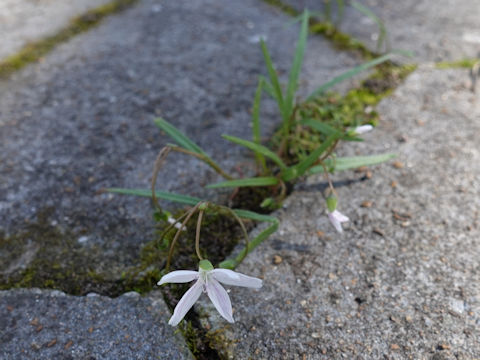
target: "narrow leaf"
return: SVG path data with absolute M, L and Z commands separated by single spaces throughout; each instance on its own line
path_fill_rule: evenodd
M 278 101 L 274 90 L 272 85 L 264 76 L 260 76 L 260 79 L 263 80 L 263 89 L 269 96 Z
M 287 170 L 282 178 L 285 181 L 290 181 L 298 177 L 303 175 L 318 159 L 324 152 L 328 150 L 333 143 L 338 139 L 338 135 L 330 135 L 318 148 L 313 151 L 303 160 L 299 163 L 292 167 Z
M 264 186 L 268 186 L 277 185 L 279 181 L 276 177 L 256 177 L 254 178 L 247 178 L 235 180 L 226 181 L 214 184 L 207 185 L 206 188 L 215 188 L 236 187 L 246 187 L 253 186 L 251 187 Z
M 388 44 L 387 31 L 385 26 L 383 22 L 372 10 L 356 1 L 352 1 L 351 5 L 357 10 L 369 18 L 376 23 L 379 29 L 380 34 L 378 38 L 377 45 L 377 51 L 380 51 L 381 45 L 384 40 L 385 40 L 386 44 L 386 48 L 388 49 Z
M 264 84 L 264 79 L 260 78 L 256 91 L 253 105 L 252 116 L 252 136 L 254 143 L 260 145 L 261 141 L 260 116 L 260 104 L 262 91 Z M 267 168 L 264 156 L 262 152 L 252 149 L 255 153 L 255 157 L 258 163 L 266 172 Z
M 284 110 L 284 116 L 289 119 L 294 103 L 294 97 L 297 89 L 299 77 L 303 61 L 308 32 L 308 23 L 309 15 L 308 10 L 305 10 L 303 14 L 300 33 L 296 48 L 291 70 L 289 76 L 285 99 Z
M 201 199 L 184 195 L 173 193 L 161 191 L 156 191 L 155 193 L 157 197 L 165 200 L 179 203 L 191 205 L 195 205 L 202 200 Z M 150 189 L 136 189 L 114 188 L 108 188 L 104 190 L 109 192 L 122 194 L 127 195 L 131 195 L 143 197 L 152 197 L 152 193 Z
M 245 147 L 255 152 L 255 153 L 259 153 L 269 158 L 277 164 L 282 170 L 287 168 L 287 167 L 277 154 L 276 154 L 263 145 L 258 144 L 242 139 L 232 136 L 222 135 L 223 138 L 230 141 Z
M 234 212 L 241 218 L 249 219 L 257 221 L 268 222 L 276 222 L 278 221 L 275 217 L 267 215 L 259 214 L 255 212 L 247 210 L 239 209 L 233 209 Z
M 261 45 L 262 51 L 267 69 L 276 99 L 281 112 L 283 113 L 283 96 L 279 81 L 278 76 L 274 67 L 269 53 L 265 43 L 262 38 Z
M 334 135 L 340 136 L 343 134 L 333 127 L 318 120 L 311 119 L 307 119 L 300 122 L 301 125 L 305 125 L 310 127 L 318 131 L 327 136 Z
M 220 263 L 218 267 L 224 268 L 233 269 L 240 264 L 241 260 L 252 251 L 266 239 L 278 229 L 279 222 L 276 218 L 268 217 L 272 219 L 265 220 L 271 222 L 271 225 L 266 228 L 259 233 L 253 240 L 249 242 L 248 247 L 243 249 L 236 257 L 232 259 L 228 259 Z M 241 215 L 237 212 L 240 210 L 234 210 L 240 217 Z
M 329 159 L 326 163 L 327 168 L 334 166 L 334 171 L 342 171 L 357 168 L 364 166 L 370 166 L 379 164 L 387 161 L 396 157 L 398 155 L 391 153 L 386 154 L 372 155 L 365 156 L 347 157 L 343 157 L 337 158 L 333 161 Z M 323 166 L 315 166 L 310 169 L 308 173 L 312 174 L 324 172 Z
M 341 82 L 354 76 L 361 72 L 366 70 L 377 65 L 386 61 L 392 58 L 396 54 L 393 52 L 387 54 L 357 66 L 347 71 L 336 77 L 324 84 L 319 87 L 310 94 L 306 100 L 309 101 L 318 96 L 330 88 Z
M 165 120 L 161 118 L 157 118 L 153 120 L 157 126 L 164 131 L 181 146 L 189 151 L 204 155 L 207 154 L 196 144 L 171 124 Z

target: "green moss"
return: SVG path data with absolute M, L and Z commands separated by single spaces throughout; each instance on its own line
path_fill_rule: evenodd
M 383 63 L 358 87 L 350 90 L 344 95 L 332 92 L 324 94 L 311 101 L 302 103 L 297 106 L 295 113 L 295 121 L 291 130 L 291 135 L 285 160 L 288 163 L 295 163 L 307 156 L 326 139 L 326 135 L 307 126 L 300 124 L 302 120 L 311 119 L 319 121 L 343 132 L 348 128 L 369 124 L 376 125 L 378 121 L 378 114 L 374 108 L 382 99 L 390 94 L 416 67 L 413 65 L 397 66 L 390 63 Z M 272 139 L 273 147 L 277 147 L 283 139 L 283 133 L 279 130 Z
M 448 62 L 440 62 L 436 63 L 436 68 L 440 69 L 459 68 L 472 68 L 475 64 L 479 64 L 480 62 L 480 58 L 475 58 L 471 59 L 464 59 L 456 61 Z
M 28 225 L 22 232 L 8 236 L 4 235 L 0 237 L 1 269 L 3 276 L 0 277 L 0 289 L 40 287 L 41 288 L 58 289 L 70 294 L 82 295 L 92 291 L 110 294 L 117 286 L 113 281 L 106 281 L 103 276 L 95 272 L 95 267 L 100 267 L 91 258 L 90 251 L 97 252 L 96 248 L 87 249 L 78 244 L 77 239 L 79 235 L 67 232 L 63 232 L 49 223 L 48 219 L 51 209 L 46 209 L 39 212 L 37 221 Z
M 338 30 L 334 24 L 327 22 L 311 21 L 310 30 L 312 33 L 322 35 L 329 40 L 336 49 L 350 51 L 359 54 L 362 58 L 366 60 L 370 60 L 375 58 L 380 55 L 369 50 L 363 43 L 349 35 L 345 33 Z
M 106 16 L 122 11 L 136 3 L 139 0 L 114 0 L 114 1 L 87 12 L 83 15 L 73 19 L 67 27 L 53 35 L 38 41 L 26 45 L 17 53 L 8 57 L 4 60 L 0 62 L 0 79 L 8 77 L 12 72 L 20 70 L 29 64 L 38 61 L 56 47 L 56 46 L 69 40 L 75 36 L 90 29 L 100 23 Z
M 320 21 L 310 17 L 309 28 L 311 33 L 321 35 L 330 40 L 334 47 L 340 50 L 345 50 L 354 52 L 366 60 L 370 60 L 379 56 L 379 55 L 371 51 L 361 42 L 349 35 L 340 31 L 334 24 L 330 22 Z M 295 17 L 300 15 L 300 12 L 293 7 L 284 3 L 279 0 L 262 0 L 268 4 L 274 6 L 290 16 Z

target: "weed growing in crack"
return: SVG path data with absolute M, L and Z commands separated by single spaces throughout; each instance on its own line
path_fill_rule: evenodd
M 262 40 L 261 47 L 269 77 L 260 76 L 254 98 L 252 116 L 252 139 L 248 140 L 224 134 L 223 138 L 252 152 L 257 171 L 255 176 L 246 178 L 236 178 L 225 170 L 199 146 L 165 119 L 155 118 L 155 124 L 174 140 L 175 144 L 164 146 L 155 162 L 151 190 L 111 188 L 107 191 L 131 195 L 151 197 L 157 209 L 156 216 L 166 226 L 159 235 L 156 247 L 165 258 L 164 263 L 165 267 L 159 284 L 170 282 L 183 283 L 197 280 L 178 303 L 171 321 L 172 326 L 178 324 L 200 295 L 202 291 L 206 291 L 220 314 L 229 321 L 233 321 L 230 300 L 218 282 L 233 285 L 259 287 L 258 281 L 232 271 L 255 248 L 278 228 L 279 221 L 274 217 L 250 210 L 254 208 L 269 212 L 280 206 L 294 183 L 304 176 L 323 172 L 329 186 L 325 194 L 327 214 L 336 231 L 342 232 L 341 223 L 349 219 L 337 210 L 338 196 L 329 175 L 338 171 L 378 164 L 393 158 L 395 154 L 381 154 L 351 157 L 336 157 L 335 150 L 341 141 L 361 141 L 360 135 L 372 129 L 376 121 L 376 115 L 372 108 L 367 111 L 366 107 L 375 105 L 382 95 L 364 89 L 363 98 L 358 104 L 348 103 L 348 95 L 343 98 L 329 92 L 332 87 L 366 70 L 390 60 L 396 54 L 388 53 L 349 70 L 317 88 L 302 102 L 297 102 L 298 83 L 306 46 L 310 14 L 306 10 L 301 17 L 301 29 L 287 83 L 282 85 L 266 45 Z M 262 195 L 243 209 L 223 205 L 190 196 L 156 190 L 157 175 L 171 151 L 191 156 L 205 163 L 225 180 L 205 187 L 215 189 L 231 188 L 236 196 L 241 188 Z M 220 214 L 230 218 L 235 222 L 245 238 L 245 246 L 237 255 L 218 262 L 216 269 L 208 259 L 214 258 L 200 248 L 200 234 L 204 217 L 209 215 L 216 216 Z M 281 125 L 268 144 L 262 143 L 260 111 L 262 94 L 267 94 L 276 101 L 281 119 Z M 172 262 L 176 264 L 177 246 L 183 237 L 195 238 L 195 242 L 183 243 L 182 251 L 190 255 L 189 268 L 198 260 L 198 271 L 179 270 L 168 273 Z M 173 216 L 160 206 L 159 199 L 175 202 L 189 206 L 184 212 Z M 267 226 L 253 239 L 249 239 L 245 221 L 267 222 Z M 196 218 L 195 233 L 190 232 L 190 223 Z

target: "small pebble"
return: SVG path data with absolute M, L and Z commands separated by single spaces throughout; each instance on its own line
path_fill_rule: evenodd
M 278 265 L 279 264 L 283 261 L 282 257 L 278 255 L 274 255 L 273 259 L 273 263 Z

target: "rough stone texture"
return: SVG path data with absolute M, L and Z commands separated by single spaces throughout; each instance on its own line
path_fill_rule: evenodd
M 0 3 L 0 37 L 2 40 L 0 43 L 0 59 L 13 54 L 26 44 L 52 34 L 66 26 L 71 18 L 83 14 L 88 10 L 110 2 L 110 0 L 2 0 Z
M 102 187 L 148 188 L 154 160 L 161 147 L 172 140 L 162 137 L 152 120 L 157 115 L 161 115 L 185 132 L 231 172 L 243 167 L 243 173 L 250 171 L 240 162 L 248 160 L 242 150 L 219 138 L 223 132 L 250 139 L 250 110 L 259 74 L 265 70 L 258 40 L 260 35 L 266 38 L 280 73 L 284 75 L 290 65 L 299 27 L 284 27 L 289 18 L 276 9 L 254 0 L 227 3 L 217 0 L 161 2 L 146 0 L 131 10 L 108 19 L 99 27 L 59 47 L 40 63 L 14 75 L 0 86 L 0 225 L 11 240 L 21 235 L 13 250 L 4 245 L 1 251 L 7 259 L 0 271 L 6 276 L 26 268 L 40 249 L 53 249 L 55 261 L 91 270 L 115 282 L 126 266 L 138 260 L 138 249 L 152 238 L 153 225 L 149 200 L 98 193 Z M 183 156 L 172 156 L 160 175 L 158 187 L 187 194 L 202 194 L 202 186 L 220 179 L 196 160 Z M 336 53 L 322 38 L 314 37 L 309 43 L 302 84 L 305 89 L 319 84 L 358 63 L 349 55 Z M 279 119 L 273 101 L 265 101 L 263 135 L 271 134 Z M 42 239 L 51 232 L 58 241 L 49 245 Z
M 0 291 L 0 359 L 7 359 L 180 359 L 194 359 L 180 334 L 174 334 L 174 329 L 166 324 L 169 314 L 168 309 L 159 293 L 155 292 L 146 297 L 141 297 L 138 293 L 131 292 L 114 299 L 95 295 L 84 297 L 69 296 L 59 291 L 44 291 L 36 289 L 24 290 Z
M 321 176 L 312 177 L 298 187 L 286 202 L 285 209 L 277 213 L 282 222 L 279 231 L 252 253 L 237 271 L 264 278 L 264 287 L 258 292 L 235 287 L 230 292 L 236 324 L 229 326 L 207 305 L 211 330 L 219 330 L 227 340 L 219 343 L 218 348 L 236 359 L 286 358 L 291 359 L 480 359 L 480 234 L 478 200 L 480 193 L 480 155 L 478 144 L 480 109 L 480 96 L 470 91 L 468 71 L 459 70 L 435 70 L 424 67 L 413 73 L 393 95 L 382 102 L 378 109 L 382 118 L 379 127 L 365 136 L 366 142 L 343 147 L 343 154 L 367 154 L 394 151 L 400 154 L 396 162 L 375 167 L 371 180 L 351 171 L 333 177 L 340 198 L 339 209 L 351 219 L 343 235 L 337 234 L 325 216 L 325 207 L 321 192 L 326 187 Z M 371 207 L 361 207 L 365 201 L 372 202 Z
M 384 22 L 389 35 L 391 48 L 412 51 L 416 56 L 409 61 L 417 62 L 422 61 L 448 61 L 457 60 L 467 57 L 471 58 L 480 57 L 480 23 L 478 19 L 480 12 L 480 2 L 465 0 L 441 0 L 433 3 L 427 0 L 405 0 L 401 1 L 385 0 L 360 0 L 359 2 L 366 6 Z M 350 6 L 346 6 L 343 19 L 340 24 L 340 29 L 360 40 L 372 50 L 377 51 L 378 27 L 374 21 Z M 285 2 L 299 9 L 305 6 L 311 9 L 322 10 L 323 1 L 311 0 L 285 0 Z M 331 1 L 334 5 L 334 15 L 336 1 Z

